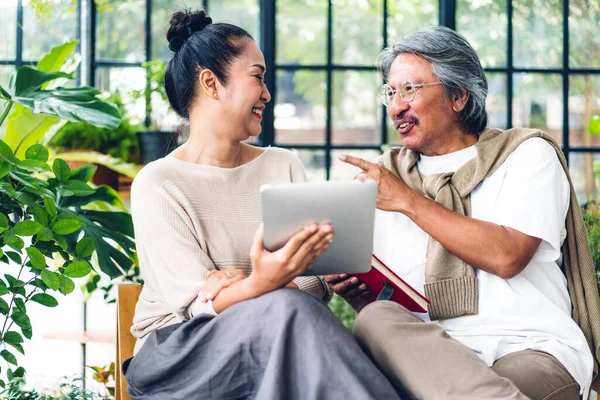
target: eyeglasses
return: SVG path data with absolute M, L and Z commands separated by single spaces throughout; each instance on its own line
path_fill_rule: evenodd
M 389 106 L 393 102 L 394 96 L 398 93 L 404 101 L 408 103 L 413 101 L 415 98 L 417 90 L 423 87 L 428 86 L 442 84 L 442 82 L 427 83 L 421 84 L 416 84 L 410 80 L 406 80 L 401 83 L 400 89 L 394 89 L 388 84 L 382 84 L 380 91 L 380 97 L 382 102 L 385 106 Z

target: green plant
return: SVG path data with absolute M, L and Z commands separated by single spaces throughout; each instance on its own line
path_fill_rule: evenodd
M 0 141 L 0 239 L 0 262 L 16 265 L 19 272 L 4 274 L 4 279 L 0 278 L 0 323 L 4 320 L 0 330 L 0 355 L 7 363 L 18 366 L 15 356 L 9 351 L 8 346 L 24 354 L 23 338 L 32 339 L 32 324 L 27 314 L 27 303 L 31 301 L 50 307 L 58 306 L 58 302 L 51 292 L 57 292 L 66 295 L 74 290 L 75 285 L 71 278 L 84 277 L 92 271 L 91 258 L 95 256 L 99 269 L 111 278 L 125 276 L 136 262 L 131 216 L 127 212 L 99 211 L 95 205 L 99 202 L 115 205 L 121 204 L 115 191 L 105 186 L 94 188 L 87 184 L 94 171 L 94 166 L 85 166 L 72 171 L 62 159 L 56 158 L 51 167 L 47 164 L 48 152 L 44 146 L 37 144 L 27 149 L 25 160 L 17 159 L 6 143 Z M 17 369 L 14 374 L 20 375 L 24 371 Z
M 355 319 L 357 314 L 355 310 L 341 297 L 335 294 L 334 296 L 329 304 L 330 309 L 347 328 L 351 330 L 354 324 Z
M 69 88 L 60 87 L 60 85 L 73 78 L 72 72 L 76 70 L 78 62 L 71 56 L 78 42 L 74 41 L 55 47 L 41 59 L 36 68 L 28 67 L 19 67 L 12 76 L 7 89 L 0 87 L 0 100 L 5 100 L 6 104 L 0 115 L 0 127 L 4 127 L 3 139 L 15 152 L 17 156 L 24 157 L 25 148 L 37 143 L 46 144 L 50 141 L 60 125 L 68 121 L 76 123 L 85 123 L 100 129 L 114 130 L 121 125 L 119 109 L 114 105 L 106 102 L 97 97 L 100 93 L 97 89 L 89 87 Z M 137 165 L 125 163 L 121 160 L 95 152 L 80 152 L 69 156 L 69 161 L 78 161 L 103 165 L 131 178 L 135 177 L 138 171 Z M 55 155 L 51 152 L 49 158 L 53 159 Z
M 48 144 L 50 148 L 60 151 L 77 149 L 82 150 L 91 150 L 117 158 L 130 163 L 139 163 L 139 148 L 137 132 L 143 129 L 141 125 L 132 124 L 129 119 L 123 118 L 120 125 L 114 129 L 110 129 L 98 127 L 84 123 L 69 122 L 62 127 L 58 131 L 50 140 Z M 113 94 L 109 100 L 117 106 L 121 115 L 125 114 L 124 106 L 118 94 Z
M 121 121 L 119 112 L 116 106 L 103 101 L 97 97 L 100 93 L 97 89 L 90 87 L 67 88 L 58 86 L 65 80 L 75 79 L 72 74 L 59 70 L 75 47 L 77 42 L 70 42 L 52 49 L 38 64 L 37 69 L 29 66 L 19 67 L 13 74 L 6 89 L 0 86 L 0 99 L 6 101 L 5 107 L 0 116 L 0 127 L 6 121 L 6 131 L 3 140 L 13 149 L 17 156 L 23 157 L 26 149 L 33 144 L 39 143 L 50 128 L 63 120 L 77 122 L 84 122 L 99 127 L 114 129 L 119 126 Z
M 63 159 L 57 158 L 49 165 L 50 154 L 47 148 L 39 143 L 50 128 L 64 120 L 90 123 L 97 126 L 113 129 L 120 125 L 120 116 L 116 107 L 99 99 L 97 90 L 89 87 L 67 88 L 58 86 L 63 79 L 73 79 L 70 73 L 54 70 L 64 65 L 67 57 L 75 46 L 72 42 L 54 49 L 39 62 L 38 68 L 20 67 L 14 72 L 7 89 L 0 87 L 0 98 L 6 102 L 0 117 L 0 126 L 7 120 L 4 140 L 0 140 L 0 262 L 12 265 L 0 280 L 0 357 L 9 367 L 2 369 L 9 381 L 24 376 L 25 371 L 18 365 L 14 350 L 24 354 L 24 338 L 31 339 L 33 328 L 26 308 L 30 300 L 51 308 L 59 305 L 52 291 L 66 295 L 74 290 L 75 285 L 71 278 L 84 277 L 92 271 L 92 256 L 98 269 L 111 278 L 127 275 L 136 261 L 131 216 L 122 209 L 122 202 L 115 191 L 105 186 L 92 187 L 87 184 L 96 169 L 91 164 L 72 171 Z M 0 378 L 0 386 L 5 387 L 5 381 Z
M 135 90 L 130 93 L 133 99 L 136 100 L 144 99 L 146 106 L 145 114 L 147 119 L 151 124 L 153 129 L 157 130 L 160 125 L 160 121 L 152 121 L 152 98 L 154 94 L 164 102 L 168 104 L 168 96 L 167 96 L 164 84 L 164 77 L 166 69 L 166 63 L 159 61 L 147 61 L 142 64 L 142 68 L 146 69 L 146 88 L 143 90 Z
M 83 389 L 83 378 L 79 377 L 63 377 L 63 380 L 60 384 L 60 393 L 57 395 L 50 395 L 40 394 L 35 391 L 24 391 L 25 380 L 21 377 L 15 377 L 9 381 L 5 389 L 0 392 L 3 399 L 10 400 L 108 400 L 114 398 L 113 395 L 105 396 Z
M 115 393 L 115 389 L 114 385 L 115 381 L 115 363 L 113 362 L 108 365 L 103 367 L 95 366 L 91 366 L 87 367 L 94 371 L 93 378 L 96 381 L 102 384 L 107 392 L 113 397 Z
M 595 201 L 590 201 L 582 206 L 582 211 L 584 223 L 586 227 L 593 260 L 595 265 L 598 282 L 598 286 L 600 291 L 600 204 Z

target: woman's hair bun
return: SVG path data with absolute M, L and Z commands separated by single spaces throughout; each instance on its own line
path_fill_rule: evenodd
M 179 51 L 187 39 L 194 33 L 202 30 L 208 25 L 212 23 L 212 19 L 207 16 L 206 12 L 202 9 L 194 11 L 187 9 L 176 12 L 171 16 L 170 22 L 170 26 L 167 33 L 167 39 L 169 42 L 169 48 L 175 52 Z

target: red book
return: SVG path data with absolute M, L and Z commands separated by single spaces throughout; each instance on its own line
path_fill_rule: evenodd
M 348 275 L 354 276 L 366 284 L 369 288 L 369 293 L 362 297 L 369 303 L 375 301 L 384 287 L 384 282 L 390 285 L 394 288 L 392 296 L 389 300 L 397 303 L 405 307 L 410 311 L 423 313 L 427 312 L 427 305 L 430 301 L 393 272 L 390 268 L 374 255 L 372 257 L 372 266 L 371 270 L 365 273 L 353 274 Z

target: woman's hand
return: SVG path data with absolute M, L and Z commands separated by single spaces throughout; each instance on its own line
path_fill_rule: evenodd
M 262 224 L 256 233 L 250 254 L 252 265 L 252 272 L 248 279 L 254 292 L 258 295 L 286 286 L 296 277 L 304 272 L 314 261 L 320 255 L 327 250 L 334 236 L 331 224 L 325 224 L 319 227 L 315 222 L 307 226 L 289 239 L 285 246 L 274 252 L 270 252 L 264 249 L 264 232 Z
M 240 281 L 246 278 L 244 271 L 233 266 L 230 266 L 225 269 L 209 271 L 206 282 L 199 292 L 200 301 L 204 303 L 214 300 L 221 290 L 238 281 Z

